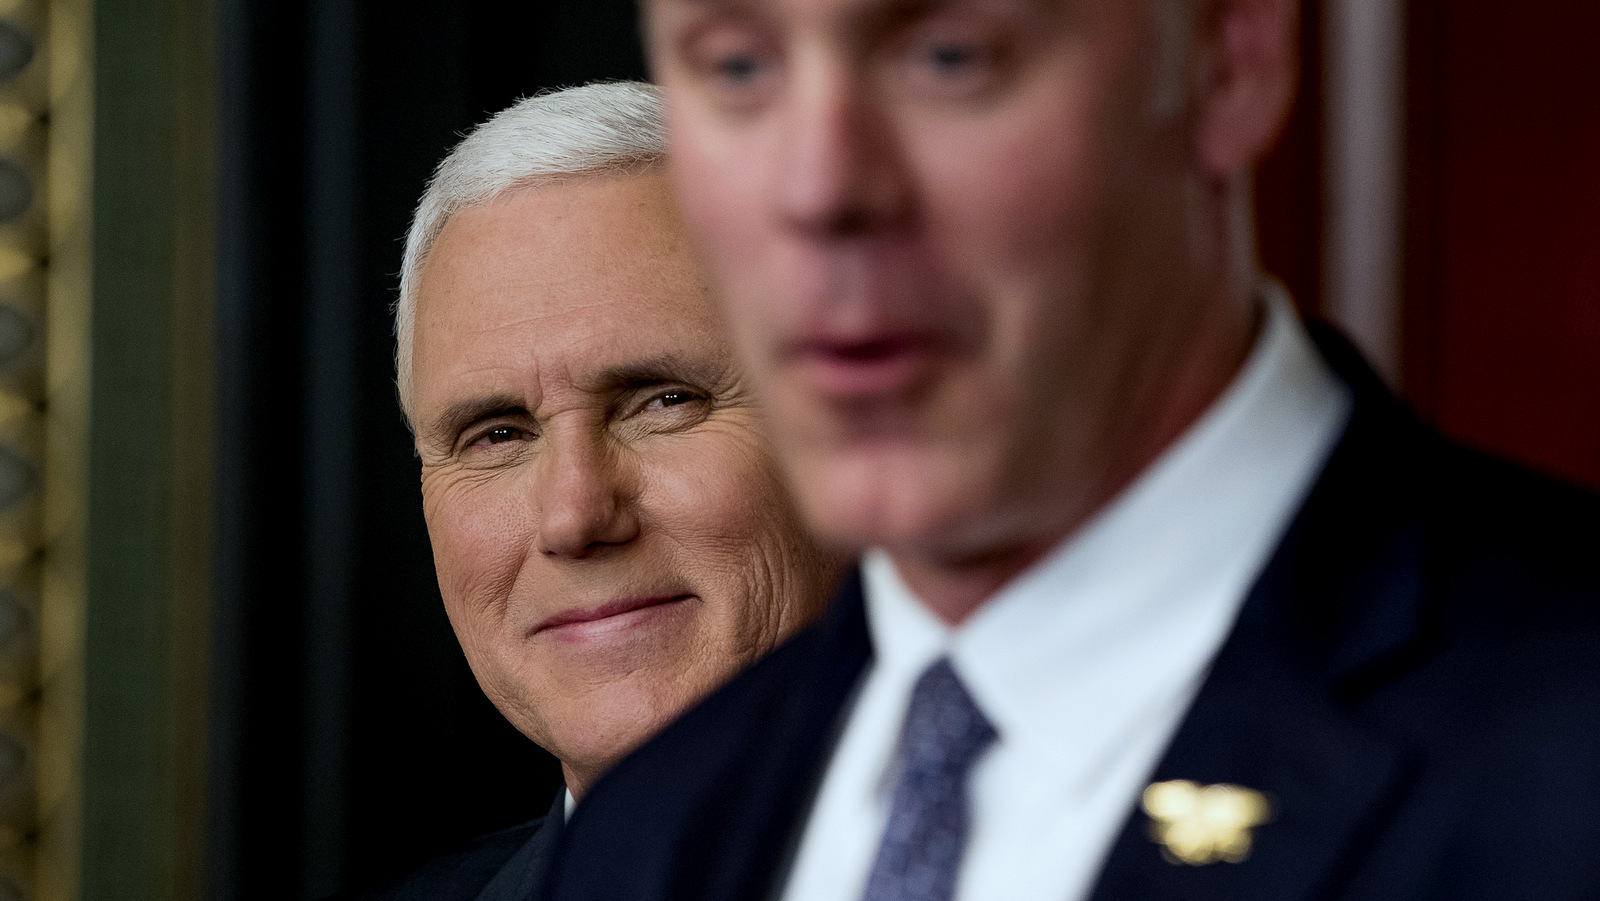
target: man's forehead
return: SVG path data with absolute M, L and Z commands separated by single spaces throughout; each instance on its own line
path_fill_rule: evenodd
M 719 370 L 728 354 L 720 317 L 669 207 L 657 202 L 667 192 L 660 176 L 578 181 L 561 186 L 532 188 L 462 212 L 447 225 L 419 279 L 412 376 L 422 426 L 446 409 L 481 406 L 473 398 L 517 396 L 528 406 L 548 391 L 604 392 L 634 379 Z
M 663 296 L 658 303 L 645 296 L 621 297 L 598 292 L 582 302 L 567 302 L 552 310 L 530 300 L 530 310 L 520 316 L 516 310 L 462 306 L 440 310 L 434 323 L 444 327 L 420 332 L 419 377 L 441 395 L 493 385 L 506 390 L 546 390 L 559 386 L 584 391 L 602 391 L 630 381 L 676 376 L 697 377 L 726 368 L 732 354 L 718 318 L 709 313 L 710 302 L 690 304 Z
M 438 343 L 501 343 L 537 333 L 555 341 L 598 340 L 663 320 L 706 319 L 712 305 L 677 218 L 660 201 L 667 189 L 658 177 L 605 181 L 596 179 L 524 189 L 459 212 L 444 228 L 420 271 L 416 305 L 419 353 Z M 593 193 L 609 187 L 610 197 Z

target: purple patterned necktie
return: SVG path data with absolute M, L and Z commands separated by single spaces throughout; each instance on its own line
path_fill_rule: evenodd
M 967 776 L 973 762 L 996 737 L 996 731 L 970 697 L 947 658 L 939 658 L 920 676 L 914 688 L 901 735 L 897 759 L 899 776 L 894 792 L 889 817 L 862 901 L 950 901 L 967 841 L 969 810 Z

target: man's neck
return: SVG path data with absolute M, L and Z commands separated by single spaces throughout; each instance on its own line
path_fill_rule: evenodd
M 919 601 L 948 626 L 959 626 L 1009 583 L 1039 560 L 1066 536 L 1062 535 L 1053 540 L 1046 538 L 1035 543 L 1012 547 L 979 560 L 968 559 L 958 562 L 940 558 L 928 558 L 891 552 L 890 556 L 901 579 Z
M 1128 430 L 1108 442 L 1090 478 L 1081 479 L 1053 517 L 1030 528 L 1011 531 L 999 540 L 971 544 L 959 554 L 890 547 L 889 553 L 903 582 L 930 611 L 952 628 L 962 624 L 1005 587 L 1078 530 L 1119 495 L 1214 404 L 1241 371 L 1260 335 L 1263 318 L 1258 307 L 1241 319 L 1222 318 L 1203 325 L 1190 346 L 1198 350 L 1165 379 L 1141 413 L 1123 418 Z

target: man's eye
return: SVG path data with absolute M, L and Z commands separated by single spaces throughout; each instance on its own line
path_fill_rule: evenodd
M 761 71 L 762 62 L 755 53 L 739 53 L 725 56 L 714 61 L 713 70 L 722 81 L 736 84 L 754 81 Z
M 499 444 L 522 439 L 525 434 L 523 430 L 510 426 L 498 426 L 485 433 L 482 440 L 489 444 Z
M 708 409 L 708 400 L 705 394 L 689 389 L 677 388 L 656 391 L 643 397 L 643 401 L 627 418 L 635 421 L 642 426 L 653 422 L 658 427 L 677 428 L 699 419 Z
M 1002 74 L 1003 43 L 996 38 L 958 34 L 929 34 L 908 44 L 904 58 L 906 86 L 919 96 L 950 99 L 976 98 L 996 85 Z
M 651 413 L 672 414 L 675 419 L 680 418 L 680 414 L 703 407 L 706 399 L 703 394 L 691 390 L 681 389 L 673 389 L 654 394 L 649 397 L 639 412 L 647 415 Z
M 712 406 L 706 394 L 695 390 L 680 388 L 659 388 L 643 391 L 632 396 L 614 413 L 613 426 L 617 435 L 630 439 L 654 435 L 677 433 L 690 429 L 702 422 L 710 415 Z
M 776 65 L 776 59 L 769 44 L 764 41 L 757 30 L 740 24 L 733 24 L 711 29 L 699 35 L 691 44 L 688 57 L 705 81 L 716 89 L 740 97 L 745 96 L 751 88 L 764 82 Z
M 925 60 L 929 67 L 944 74 L 959 74 L 964 70 L 969 70 L 982 61 L 983 52 L 975 46 L 955 43 L 942 43 L 928 46 L 924 52 Z

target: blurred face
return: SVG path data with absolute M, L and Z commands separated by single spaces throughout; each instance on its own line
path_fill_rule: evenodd
M 685 246 L 678 215 L 660 175 L 584 179 L 527 189 L 451 218 L 420 274 L 415 342 L 414 397 L 424 505 L 445 605 L 469 662 L 488 696 L 520 730 L 560 758 L 574 792 L 700 697 L 818 615 L 830 593 L 836 569 L 806 534 L 782 488 L 720 318 Z
M 840 544 L 885 546 L 902 557 L 974 560 L 1048 546 L 1103 500 L 1162 397 L 1161 380 L 1182 366 L 1209 284 L 1195 274 L 1220 254 L 1197 240 L 1185 115 L 1158 120 L 1153 111 L 1160 31 L 1150 3 L 1118 0 L 653 0 L 647 4 L 651 60 L 669 95 L 674 174 L 691 224 L 727 305 L 738 344 L 757 382 L 803 507 L 815 526 Z

